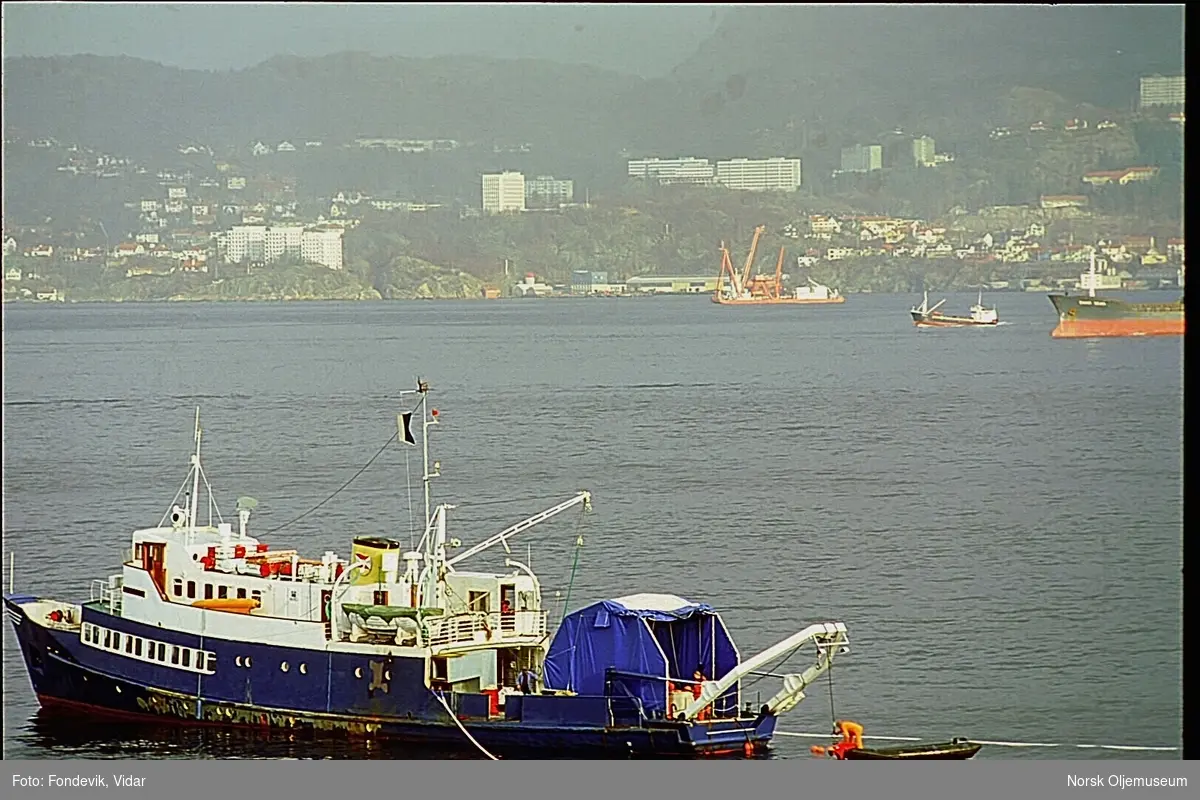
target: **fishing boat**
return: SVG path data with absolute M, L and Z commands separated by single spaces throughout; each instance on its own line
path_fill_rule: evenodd
M 778 718 L 804 699 L 804 691 L 848 646 L 847 628 L 840 622 L 817 622 L 744 661 L 716 609 L 669 593 L 646 593 L 593 602 L 565 615 L 552 633 L 538 575 L 511 554 L 509 539 L 569 510 L 589 510 L 591 495 L 585 490 L 470 547 L 448 533 L 451 504 L 432 506 L 430 483 L 442 473 L 429 459 L 429 430 L 440 423 L 437 409 L 428 408 L 428 383 L 419 382 L 388 443 L 417 447 L 412 418 L 420 419 L 425 511 L 423 533 L 406 546 L 384 534 L 356 536 L 348 559 L 330 551 L 311 559 L 250 535 L 254 498 L 239 498 L 236 525 L 223 519 L 202 466 L 198 409 L 188 475 L 158 525 L 134 531 L 119 573 L 94 582 L 89 600 L 79 602 L 10 592 L 3 599 L 40 705 L 83 715 L 127 717 L 157 727 L 195 724 L 319 735 L 387 738 L 501 757 L 654 757 L 710 755 L 756 756 L 768 750 Z M 465 561 L 498 546 L 505 548 L 504 572 L 470 570 Z M 741 683 L 749 676 L 782 679 L 778 692 L 751 702 Z M 772 665 L 811 648 L 812 661 L 803 671 L 783 673 Z M 388 533 L 394 523 L 386 516 L 356 526 Z M 207 490 L 208 524 L 199 521 L 201 485 Z
M 1087 296 L 1054 293 L 1047 295 L 1058 315 L 1058 323 L 1051 333 L 1053 338 L 1094 338 L 1098 337 L 1183 335 L 1186 328 L 1183 297 L 1178 302 L 1160 303 L 1132 303 L 1112 297 L 1097 297 L 1103 276 L 1098 274 L 1094 249 L 1090 255 L 1089 271 L 1080 275 L 1080 285 L 1087 289 Z
M 949 327 L 994 326 L 999 324 L 999 318 L 997 308 L 988 308 L 983 305 L 981 290 L 976 304 L 972 305 L 967 317 L 943 314 L 937 310 L 945 301 L 945 298 L 932 307 L 928 306 L 928 292 L 924 292 L 922 305 L 913 307 L 910 312 L 914 323 L 917 327 Z

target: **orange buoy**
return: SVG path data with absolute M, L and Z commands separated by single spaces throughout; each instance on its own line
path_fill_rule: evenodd
M 820 745 L 814 745 L 810 747 L 810 751 L 813 755 L 820 756 L 826 756 L 826 748 Z

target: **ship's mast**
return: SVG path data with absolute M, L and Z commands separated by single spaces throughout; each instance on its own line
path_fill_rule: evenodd
M 198 494 L 200 478 L 200 452 L 202 431 L 200 425 L 200 410 L 197 406 L 195 417 L 194 435 L 195 445 L 195 452 L 192 457 L 193 481 L 192 491 L 190 502 L 188 524 L 191 529 L 195 530 L 198 499 Z
M 1093 246 L 1089 253 L 1090 259 L 1088 289 L 1088 293 L 1089 297 L 1095 297 L 1096 278 L 1096 267 L 1095 250 Z
M 430 479 L 440 476 L 440 465 L 436 461 L 431 472 L 429 460 L 429 427 L 438 424 L 438 413 L 437 409 L 428 410 L 428 395 L 429 387 L 428 382 L 418 379 L 418 389 L 399 392 L 402 395 L 419 394 L 421 398 L 419 404 L 422 422 L 422 474 L 425 514 L 424 519 L 425 523 L 423 527 L 427 533 L 432 520 L 431 495 Z

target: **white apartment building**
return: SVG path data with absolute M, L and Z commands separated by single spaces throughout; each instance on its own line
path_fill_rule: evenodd
M 1140 107 L 1161 106 L 1185 106 L 1185 76 L 1166 76 L 1157 75 L 1140 78 Z
M 506 171 L 498 174 L 483 174 L 482 179 L 482 208 L 485 213 L 500 213 L 526 210 L 526 192 L 525 179 L 522 173 Z
M 261 225 L 239 225 L 230 229 L 222 239 L 225 263 L 263 262 L 272 264 L 286 255 L 337 270 L 343 269 L 343 230 L 339 228 L 327 229 L 306 229 L 298 225 L 271 226 Z
M 260 225 L 240 225 L 232 227 L 224 239 L 225 261 L 229 263 L 241 263 L 264 260 L 265 250 L 266 226 Z
M 932 166 L 935 162 L 935 142 L 933 138 L 927 136 L 923 136 L 913 140 L 913 155 L 915 163 L 919 166 Z
M 265 233 L 263 251 L 263 260 L 268 263 L 274 262 L 285 256 L 302 257 L 302 237 L 304 230 L 302 226 L 296 225 L 288 225 L 284 226 L 273 226 L 266 229 Z
M 776 157 L 765 159 L 751 159 L 741 158 L 717 162 L 715 178 L 716 182 L 736 190 L 759 191 L 796 191 L 801 185 L 801 160 L 797 158 Z
M 301 256 L 305 262 L 310 262 L 320 264 L 330 269 L 339 270 L 343 269 L 343 228 L 318 228 L 303 231 L 301 242 Z
M 628 177 L 657 179 L 661 183 L 688 183 L 707 184 L 712 182 L 714 177 L 714 168 L 709 160 L 691 157 L 682 157 L 669 159 L 649 158 L 628 161 Z
M 540 176 L 525 181 L 525 195 L 527 205 L 535 205 L 547 207 L 553 207 L 563 204 L 572 202 L 574 194 L 573 181 L 556 179 L 552 176 Z
M 882 169 L 882 145 L 855 145 L 848 148 L 843 148 L 841 152 L 841 168 L 843 172 L 867 172 Z

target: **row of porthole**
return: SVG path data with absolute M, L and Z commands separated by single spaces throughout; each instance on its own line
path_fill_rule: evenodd
M 252 664 L 250 657 L 235 656 L 235 666 L 250 668 Z M 363 676 L 362 667 L 356 667 L 354 671 L 355 677 L 361 679 Z M 280 663 L 280 668 L 282 672 L 288 672 L 290 668 L 287 661 Z M 302 674 L 307 674 L 307 668 L 305 663 L 299 664 L 299 672 Z M 390 671 L 385 671 L 383 680 L 390 681 L 391 679 Z
M 235 656 L 235 666 L 250 668 L 252 665 L 251 657 Z M 282 672 L 288 672 L 290 668 L 287 661 L 280 663 L 280 668 Z M 307 667 L 305 663 L 299 664 L 299 672 L 302 674 L 307 674 Z

